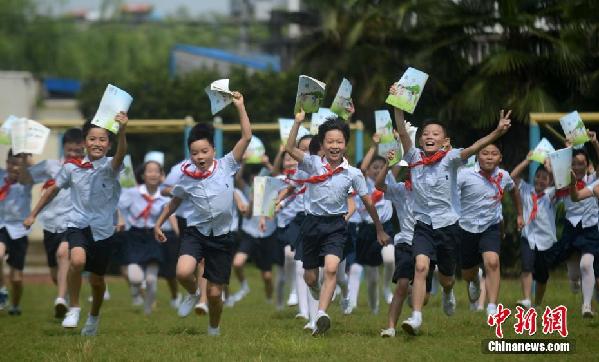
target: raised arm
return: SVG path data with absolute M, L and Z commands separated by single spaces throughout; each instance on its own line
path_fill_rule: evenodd
M 460 154 L 461 158 L 464 160 L 477 153 L 483 148 L 490 144 L 496 140 L 508 131 L 511 125 L 510 114 L 511 116 L 511 110 L 504 114 L 504 110 L 500 110 L 500 119 L 497 128 L 489 134 L 475 142 L 474 144 L 469 147 L 462 150 Z
M 380 171 L 376 178 L 375 183 L 375 188 L 380 191 L 385 192 L 387 191 L 387 186 L 385 181 L 389 169 L 388 166 L 389 164 L 388 159 L 386 159 L 384 168 Z M 390 150 L 388 158 L 389 157 L 394 157 L 394 152 Z
M 119 131 L 118 135 L 117 148 L 111 164 L 112 168 L 115 173 L 119 172 L 125 156 L 127 152 L 126 127 L 128 123 L 128 118 L 126 113 L 121 112 L 114 118 L 119 124 Z
M 284 145 L 280 145 L 279 149 L 276 155 L 272 166 L 271 173 L 272 177 L 280 175 L 282 172 L 282 163 L 283 153 L 285 152 L 285 148 Z
M 298 130 L 305 118 L 305 112 L 303 109 L 295 115 L 295 120 L 286 143 L 285 147 L 285 151 L 290 154 L 293 158 L 299 162 L 303 161 L 305 155 L 303 151 L 296 147 L 295 140 L 297 138 Z
M 592 131 L 588 131 L 588 135 L 590 139 L 590 142 L 597 156 L 599 157 L 599 142 L 597 139 L 597 137 L 596 132 Z
M 38 215 L 48 203 L 49 203 L 55 198 L 59 191 L 59 189 L 56 185 L 52 185 L 43 193 L 38 202 L 32 210 L 29 216 L 23 221 L 23 225 L 27 228 L 30 228 L 35 222 L 35 220 Z
M 380 136 L 378 133 L 374 133 L 372 137 L 372 142 L 371 146 L 364 157 L 361 163 L 361 167 L 360 168 L 363 174 L 365 175 L 372 160 L 377 151 L 378 145 L 380 142 Z
M 237 92 L 233 92 L 233 102 L 238 112 L 241 130 L 241 137 L 234 147 L 232 151 L 233 156 L 238 163 L 242 161 L 243 156 L 250 142 L 252 137 L 251 124 L 244 105 L 244 99 L 241 93 Z
M 529 158 L 531 154 L 531 152 L 529 152 L 528 156 L 514 168 L 510 174 L 510 177 L 515 181 L 516 185 L 518 185 L 521 178 L 521 176 L 520 176 L 525 169 L 529 166 L 531 162 Z
M 167 239 L 163 232 L 161 228 L 163 224 L 177 209 L 181 205 L 182 199 L 177 197 L 173 197 L 170 202 L 165 205 L 161 214 L 156 222 L 154 229 L 154 235 L 155 239 L 161 242 L 165 242 Z

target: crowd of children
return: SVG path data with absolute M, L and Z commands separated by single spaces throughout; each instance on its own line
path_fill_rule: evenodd
M 38 217 L 43 225 L 44 243 L 55 289 L 54 314 L 65 328 L 78 328 L 81 311 L 80 294 L 83 271 L 88 272 L 93 297 L 81 335 L 96 336 L 106 289 L 104 275 L 116 252 L 133 300 L 149 316 L 155 305 L 159 276 L 166 279 L 173 307 L 182 318 L 193 312 L 209 315 L 208 335 L 219 336 L 223 306 L 233 307 L 251 291 L 243 267 L 251 259 L 261 272 L 266 300 L 280 310 L 287 306 L 298 306 L 296 318 L 303 319 L 313 335 L 322 335 L 333 326 L 328 311 L 331 302 L 339 297 L 342 313 L 348 316 L 356 307 L 362 273 L 367 281 L 369 311 L 376 315 L 380 308 L 380 291 L 389 307 L 387 323 L 380 333 L 382 337 L 394 337 L 405 300 L 413 308 L 410 316 L 400 324 L 405 333 L 417 335 L 423 322 L 423 309 L 438 279 L 441 290 L 443 312 L 450 317 L 456 312 L 455 273 L 459 266 L 472 308 L 495 315 L 500 301 L 500 253 L 504 230 L 503 197 L 508 192 L 515 207 L 517 228 L 521 233 L 522 299 L 516 302 L 525 309 L 542 303 L 551 269 L 565 261 L 573 291 L 582 290 L 582 316 L 593 318 L 591 303 L 595 286 L 599 281 L 599 205 L 599 184 L 586 151 L 575 149 L 572 159 L 572 182 L 569 188 L 555 189 L 549 159 L 536 169 L 534 179 L 527 183 L 520 176 L 531 163 L 529 156 L 510 173 L 502 168 L 502 151 L 497 141 L 511 128 L 510 112 L 500 112 L 496 129 L 467 148 L 452 147 L 446 126 L 436 121 L 425 122 L 414 145 L 403 111 L 394 107 L 396 137 L 403 151 L 401 162 L 394 162 L 397 149 L 384 156 L 376 155 L 381 135 L 374 133 L 372 146 L 358 168 L 351 166 L 346 155 L 350 136 L 348 122 L 332 116 L 319 126 L 317 135 L 297 136 L 306 115 L 302 109 L 297 113 L 288 138 L 271 165 L 266 156 L 260 169 L 243 164 L 253 134 L 242 94 L 233 91 L 231 99 L 239 115 L 241 137 L 224 157 L 216 159 L 212 127 L 198 123 L 188 135 L 189 159 L 177 163 L 166 176 L 162 162 L 149 159 L 137 170 L 137 186 L 121 190 L 119 178 L 127 148 L 127 114 L 119 113 L 115 119 L 120 127 L 117 135 L 88 122 L 82 128 L 65 131 L 62 142 L 62 159 L 32 164 L 30 155 L 7 153 L 6 170 L 0 170 L 0 308 L 19 316 L 29 229 Z M 273 218 L 253 214 L 253 181 L 255 176 L 271 176 L 281 182 Z M 561 240 L 556 237 L 556 206 L 563 202 L 566 215 Z M 31 208 L 31 191 L 34 184 L 43 184 L 40 200 Z M 9 265 L 10 294 L 4 284 L 3 260 Z M 232 271 L 241 288 L 234 292 L 228 288 Z M 594 132 L 589 131 L 590 142 L 599 155 L 599 143 Z M 117 146 L 113 157 L 106 157 L 114 142 Z M 466 165 L 471 156 L 477 157 L 475 165 Z M 290 293 L 285 303 L 286 285 Z M 396 84 L 389 91 L 397 94 Z

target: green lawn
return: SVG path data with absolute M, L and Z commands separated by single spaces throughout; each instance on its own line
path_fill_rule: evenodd
M 454 317 L 446 317 L 441 310 L 438 294 L 424 310 L 424 324 L 420 337 L 408 337 L 401 330 L 395 339 L 381 339 L 378 334 L 385 323 L 386 305 L 378 316 L 371 315 L 366 304 L 366 290 L 363 284 L 359 308 L 350 316 L 342 316 L 337 303 L 331 308 L 332 328 L 325 338 L 314 338 L 301 328 L 305 322 L 293 319 L 297 309 L 291 307 L 280 313 L 265 302 L 257 271 L 249 267 L 251 293 L 234 307 L 225 309 L 220 338 L 213 338 L 206 336 L 207 318 L 192 315 L 182 320 L 168 305 L 166 284 L 160 283 L 158 309 L 148 318 L 140 310 L 131 307 L 127 287 L 122 279 L 110 278 L 109 285 L 112 298 L 104 304 L 98 337 L 92 338 L 81 338 L 78 331 L 65 331 L 52 317 L 53 287 L 47 284 L 30 284 L 25 286 L 22 317 L 11 317 L 0 311 L 0 360 L 20 361 L 27 360 L 238 360 L 345 360 L 349 361 L 412 360 L 477 360 L 483 359 L 520 360 L 552 360 L 575 359 L 597 360 L 599 356 L 599 318 L 592 320 L 582 320 L 580 314 L 580 295 L 572 295 L 564 277 L 551 276 L 546 302 L 550 305 L 564 304 L 569 307 L 569 339 L 576 341 L 576 353 L 568 356 L 560 355 L 533 356 L 529 355 L 482 355 L 481 340 L 494 337 L 493 330 L 487 326 L 483 314 L 468 312 L 464 282 L 457 282 L 458 309 Z M 520 296 L 519 283 L 514 280 L 503 281 L 501 299 L 511 304 Z M 505 338 L 514 338 L 513 318 L 504 324 Z M 537 338 L 543 338 L 541 320 L 539 315 Z M 90 290 L 86 286 L 82 293 L 87 296 Z M 86 303 L 82 315 L 89 310 Z M 409 312 L 405 308 L 401 320 Z M 233 291 L 237 289 L 237 283 L 232 284 Z

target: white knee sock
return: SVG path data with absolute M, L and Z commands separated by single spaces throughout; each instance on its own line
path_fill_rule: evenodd
M 285 247 L 284 271 L 285 275 L 285 282 L 290 288 L 290 294 L 297 294 L 296 285 L 295 270 L 295 266 L 294 253 L 289 245 Z
M 339 263 L 337 270 L 336 279 L 337 286 L 338 285 L 341 289 L 343 298 L 347 298 L 348 296 L 348 278 L 345 270 L 346 268 L 346 261 L 344 260 Z
M 129 280 L 132 298 L 138 296 L 141 292 L 141 284 L 144 277 L 144 273 L 140 265 L 136 264 L 129 264 L 127 267 L 128 278 Z
M 158 276 L 159 266 L 158 264 L 152 263 L 147 266 L 145 271 L 146 289 L 146 297 L 144 303 L 144 308 L 146 313 L 151 312 L 152 307 L 155 300 L 157 289 Z
M 349 283 L 348 287 L 349 291 L 350 305 L 355 307 L 357 305 L 360 286 L 360 281 L 363 268 L 360 264 L 355 263 L 350 266 Z
M 295 261 L 295 269 L 296 282 L 298 298 L 298 305 L 299 313 L 306 316 L 309 316 L 309 305 L 308 307 L 309 295 L 308 288 L 303 277 L 304 272 L 303 265 L 301 261 Z
M 582 279 L 582 286 L 583 304 L 590 306 L 593 295 L 593 290 L 595 282 L 593 263 L 594 261 L 594 254 L 584 254 L 581 258 L 580 264 L 580 268 Z

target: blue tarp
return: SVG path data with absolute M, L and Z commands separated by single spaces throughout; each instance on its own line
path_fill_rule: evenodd
M 74 95 L 80 91 L 81 87 L 81 82 L 75 79 L 61 78 L 45 78 L 43 82 L 45 90 L 50 94 L 55 93 L 69 95 Z

